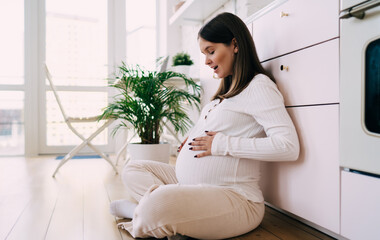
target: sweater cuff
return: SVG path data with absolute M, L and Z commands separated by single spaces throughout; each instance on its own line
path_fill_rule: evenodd
M 227 146 L 228 136 L 225 135 L 219 132 L 214 136 L 214 137 L 211 148 L 211 154 L 214 155 L 227 155 Z

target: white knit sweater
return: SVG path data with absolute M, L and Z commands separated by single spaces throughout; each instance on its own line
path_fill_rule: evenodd
M 180 184 L 197 184 L 230 187 L 244 195 L 250 200 L 256 202 L 263 202 L 263 197 L 258 183 L 260 178 L 260 161 L 282 161 L 297 160 L 299 153 L 299 142 L 295 128 L 285 108 L 283 98 L 276 85 L 265 75 L 261 74 L 255 76 L 247 88 L 234 97 L 226 99 L 219 104 L 219 100 L 214 100 L 205 106 L 197 123 L 189 133 L 189 137 L 177 158 L 176 169 L 176 174 Z M 188 144 L 194 137 L 205 136 L 205 130 L 217 132 L 212 143 L 212 155 L 200 158 L 193 158 L 199 151 L 191 151 Z

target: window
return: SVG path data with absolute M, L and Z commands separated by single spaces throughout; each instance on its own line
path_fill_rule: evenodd
M 146 69 L 153 70 L 155 69 L 156 53 L 156 0 L 138 0 L 140 1 L 126 0 L 126 22 L 127 38 L 126 36 L 127 45 L 126 49 L 127 63 L 133 65 L 138 64 Z
M 8 1 L 0 0 L 0 28 L 2 32 L 2 36 L 0 40 L 0 116 L 0 155 L 20 155 L 24 154 L 24 70 L 24 0 L 18 0 Z
M 108 103 L 108 90 L 107 86 L 108 68 L 108 53 L 107 0 L 46 0 L 46 62 L 60 96 L 66 115 L 74 117 L 86 117 L 99 115 L 101 111 Z M 47 87 L 45 98 L 46 102 L 45 113 L 46 129 L 43 130 L 45 138 L 42 152 L 60 152 L 59 147 L 79 144 L 81 140 L 71 132 L 65 123 L 52 91 Z M 93 133 L 97 128 L 98 123 L 87 123 L 74 125 L 79 132 L 87 136 Z M 92 141 L 93 144 L 102 145 L 108 145 L 108 131 L 104 131 Z
M 380 134 L 380 39 L 376 39 L 367 46 L 365 53 L 365 109 L 364 120 L 367 130 L 371 132 L 376 134 Z
M 3 34 L 0 43 L 0 155 L 23 154 L 34 155 L 41 153 L 66 153 L 81 141 L 66 126 L 47 82 L 43 78 L 42 65 L 46 62 L 51 73 L 67 114 L 71 116 L 84 116 L 97 115 L 108 103 L 110 97 L 107 79 L 114 70 L 115 65 L 119 65 L 122 60 L 130 64 L 138 64 L 149 69 L 154 68 L 156 56 L 156 0 L 127 1 L 105 0 L 40 0 L 36 1 L 14 0 L 0 0 L 0 28 Z M 113 139 L 105 131 L 92 141 L 104 151 L 113 151 Z M 85 136 L 93 132 L 94 126 L 86 124 L 79 127 L 79 131 Z

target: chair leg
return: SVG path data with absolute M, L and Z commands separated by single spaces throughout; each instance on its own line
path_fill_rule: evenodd
M 83 140 L 83 142 L 72 150 L 65 157 L 58 166 L 53 174 L 53 178 L 54 177 L 58 171 L 62 166 L 63 165 L 75 155 L 84 147 L 87 145 L 90 147 L 109 163 L 118 175 L 118 172 L 115 166 L 110 159 L 90 143 L 90 141 L 94 138 L 108 126 L 115 120 L 109 119 L 111 120 L 106 121 L 100 128 L 89 137 L 87 139 L 85 138 L 72 126 L 70 121 L 67 121 L 67 124 L 74 134 L 76 134 L 79 138 Z
M 129 143 L 130 142 L 126 142 L 118 152 L 117 154 L 116 161 L 116 167 L 118 164 L 118 162 L 120 158 L 123 154 L 126 154 L 126 149 Z
M 117 175 L 118 173 L 117 169 L 116 167 L 108 157 L 97 148 L 93 145 L 90 143 L 88 143 L 88 146 L 91 148 L 97 153 L 110 164 L 116 173 Z
M 77 146 L 73 149 L 66 155 L 65 156 L 61 161 L 54 172 L 52 176 L 53 177 L 55 177 L 56 174 L 61 167 L 74 156 L 84 147 L 88 144 L 87 143 L 86 140 L 79 145 Z

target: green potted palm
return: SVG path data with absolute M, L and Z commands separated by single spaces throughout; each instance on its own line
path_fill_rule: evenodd
M 173 56 L 172 61 L 172 71 L 182 73 L 186 75 L 187 76 L 189 76 L 191 67 L 194 63 L 189 54 L 184 52 L 180 52 Z
M 170 123 L 173 127 L 175 132 L 183 134 L 191 127 L 192 123 L 186 112 L 186 106 L 196 107 L 199 111 L 201 87 L 191 79 L 180 73 L 169 71 L 161 72 L 144 70 L 138 66 L 131 67 L 123 63 L 118 68 L 114 79 L 110 80 L 110 87 L 117 89 L 120 92 L 114 97 L 114 101 L 107 106 L 99 119 L 110 118 L 122 120 L 113 130 L 113 135 L 121 128 L 128 128 L 132 126 L 142 142 L 135 144 L 131 144 L 127 147 L 131 155 L 135 152 L 149 153 L 148 148 L 152 148 L 153 154 L 149 154 L 145 156 L 131 156 L 131 160 L 139 158 L 142 159 L 162 158 L 155 160 L 169 162 L 170 144 L 164 144 L 160 143 L 160 138 L 165 124 Z M 179 89 L 167 83 L 174 78 L 183 80 L 187 88 L 185 89 Z M 160 157 L 158 151 L 162 151 L 164 156 Z M 143 151 L 137 149 L 143 148 Z

